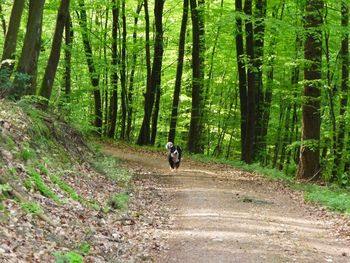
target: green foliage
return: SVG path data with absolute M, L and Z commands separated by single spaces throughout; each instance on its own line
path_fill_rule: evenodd
M 73 251 L 70 251 L 66 253 L 62 252 L 54 252 L 53 254 L 55 258 L 55 263 L 83 263 L 83 257 L 79 254 Z
M 56 184 L 65 192 L 69 195 L 69 197 L 76 201 L 82 202 L 83 198 L 78 195 L 75 190 L 59 178 L 58 176 L 54 175 L 50 175 L 50 179 Z
M 81 251 L 81 254 L 85 255 L 88 255 L 90 253 L 91 247 L 89 243 L 85 242 L 84 242 L 78 245 L 80 253 Z
M 4 206 L 2 202 L 7 196 L 8 192 L 10 192 L 12 190 L 11 186 L 7 183 L 3 184 L 0 184 L 0 211 L 3 211 L 4 210 Z
M 129 171 L 120 167 L 118 160 L 110 156 L 109 156 L 99 155 L 101 156 L 96 156 L 96 157 L 93 162 L 92 165 L 96 171 L 104 175 L 114 182 L 115 182 L 122 186 L 127 186 L 131 178 L 131 175 Z
M 31 167 L 29 170 L 28 168 L 28 173 L 30 176 L 36 187 L 38 191 L 46 197 L 47 197 L 59 203 L 60 201 L 59 197 L 46 185 L 42 178 L 40 174 L 33 169 Z
M 34 160 L 36 158 L 36 154 L 35 151 L 28 146 L 26 146 L 22 149 L 21 150 L 19 154 L 19 158 L 24 161 L 26 162 L 30 160 Z
M 305 199 L 311 202 L 320 204 L 325 206 L 332 210 L 343 212 L 350 214 L 350 193 L 346 190 L 335 187 L 327 187 L 315 185 L 307 184 L 296 184 L 293 186 L 297 189 L 303 190 L 305 193 Z
M 34 215 L 39 215 L 44 213 L 43 209 L 41 207 L 38 203 L 34 202 L 24 202 L 20 204 L 23 210 Z
M 128 194 L 124 192 L 121 192 L 116 194 L 109 200 L 108 204 L 111 208 L 116 209 L 122 209 L 126 208 L 129 200 L 129 196 Z

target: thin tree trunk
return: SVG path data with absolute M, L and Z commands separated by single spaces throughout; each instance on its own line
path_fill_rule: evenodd
M 235 38 L 236 44 L 236 52 L 238 73 L 239 81 L 240 107 L 240 120 L 241 142 L 241 160 L 247 160 L 247 154 L 245 144 L 246 146 L 246 141 L 247 111 L 248 106 L 247 101 L 247 82 L 246 69 L 244 59 L 244 49 L 243 38 L 242 21 L 241 14 L 236 14 L 236 34 Z M 242 13 L 242 0 L 235 0 L 235 6 L 236 12 Z
M 6 33 L 7 29 L 6 21 L 4 15 L 2 6 L 2 2 L 0 0 L 0 18 L 1 26 L 3 30 L 4 37 L 6 37 Z
M 188 17 L 189 0 L 184 0 L 183 5 L 183 10 L 181 26 L 180 32 L 178 52 L 178 56 L 176 73 L 175 86 L 173 95 L 172 108 L 170 126 L 168 137 L 168 141 L 173 142 L 175 141 L 176 130 L 178 114 L 179 99 L 181 90 L 181 84 L 183 68 L 184 55 L 185 51 L 185 46 L 186 32 Z
M 203 108 L 204 71 L 204 19 L 203 21 L 204 3 L 201 1 L 201 5 L 197 5 L 197 0 L 190 0 L 191 13 L 192 23 L 192 37 L 193 41 L 192 54 L 192 104 L 190 125 L 188 141 L 188 151 L 195 153 L 201 153 L 204 151 L 202 138 L 203 134 L 203 125 L 201 120 Z
M 304 27 L 306 31 L 306 37 L 304 45 L 304 57 L 310 66 L 306 66 L 304 70 L 304 77 L 305 81 L 304 88 L 304 93 L 305 99 L 302 106 L 302 143 L 297 174 L 297 178 L 302 179 L 315 180 L 320 177 L 320 148 L 319 144 L 320 138 L 320 123 L 321 125 L 320 112 L 321 80 L 322 80 L 321 68 L 322 56 L 322 33 L 320 28 L 322 24 L 323 0 L 308 0 L 306 4 L 306 14 Z
M 156 94 L 157 88 L 160 88 L 161 74 L 162 63 L 163 55 L 163 23 L 162 21 L 164 4 L 164 0 L 156 0 L 154 8 L 155 24 L 155 31 L 154 57 L 153 61 L 150 81 L 149 85 L 146 90 L 144 107 L 144 116 L 142 124 L 137 142 L 140 145 L 153 144 L 152 140 L 155 139 L 156 132 L 157 126 L 157 122 L 153 122 L 153 130 L 151 135 L 151 129 L 150 129 L 152 113 L 153 108 Z
M 128 98 L 128 113 L 127 122 L 126 135 L 126 139 L 129 140 L 131 139 L 132 122 L 133 106 L 133 93 L 134 79 L 135 71 L 137 56 L 136 48 L 137 38 L 137 30 L 138 18 L 142 8 L 143 4 L 143 2 L 139 3 L 136 10 L 136 14 L 134 20 L 133 42 L 133 45 L 134 49 L 132 53 L 131 68 L 129 83 Z
M 101 96 L 99 88 L 99 75 L 96 70 L 93 58 L 93 55 L 90 41 L 88 36 L 87 21 L 87 16 L 84 1 L 80 0 L 79 2 L 80 12 L 80 16 L 78 13 L 79 22 L 81 29 L 82 36 L 85 54 L 90 75 L 90 80 L 92 85 L 94 89 L 93 91 L 94 99 L 94 109 L 95 115 L 94 126 L 96 127 L 99 134 L 101 133 L 102 123 L 102 107 Z
M 120 74 L 121 78 L 121 85 L 122 93 L 121 91 L 122 107 L 122 111 L 121 128 L 120 139 L 124 140 L 125 138 L 126 123 L 127 113 L 128 104 L 127 103 L 127 98 L 126 67 L 126 44 L 127 28 L 126 23 L 125 4 L 125 0 L 122 0 L 122 26 L 123 30 L 122 35 L 122 40 L 121 61 L 121 70 Z
M 2 57 L 2 61 L 9 59 L 13 59 L 15 58 L 15 54 L 17 42 L 17 38 L 21 20 L 24 7 L 25 3 L 25 0 L 14 0 L 10 18 L 9 25 L 5 40 L 3 52 Z
M 64 76 L 65 88 L 64 90 L 67 101 L 68 100 L 71 93 L 71 66 L 72 50 L 72 46 L 74 34 L 72 22 L 71 17 L 69 12 L 68 14 L 65 25 L 65 47 L 64 51 L 65 57 L 65 71 Z
M 342 16 L 341 21 L 341 25 L 344 30 L 341 43 L 341 55 L 342 65 L 341 72 L 342 70 L 341 89 L 341 94 L 339 118 L 338 124 L 337 147 L 336 155 L 334 161 L 334 167 L 333 176 L 336 176 L 342 170 L 340 166 L 341 166 L 344 147 L 345 127 L 345 118 L 348 101 L 349 83 L 349 33 L 347 29 L 349 24 L 349 4 L 347 0 L 342 0 L 341 5 L 341 12 Z
M 20 57 L 14 82 L 14 87 L 13 91 L 10 95 L 17 101 L 22 95 L 27 94 L 32 95 L 36 93 L 37 66 L 38 58 L 40 53 L 41 41 L 42 23 L 43 9 L 45 0 L 29 0 L 29 10 L 27 26 L 26 33 L 22 50 L 21 57 Z
M 116 0 L 113 0 L 112 13 L 112 58 L 111 62 L 112 66 L 112 71 L 111 82 L 113 90 L 112 91 L 112 95 L 110 99 L 110 109 L 109 118 L 110 126 L 108 132 L 108 137 L 113 138 L 115 134 L 116 125 L 117 121 L 118 103 L 118 70 L 117 70 L 119 62 L 117 40 L 118 36 L 118 32 L 119 10 L 120 12 L 119 2 L 116 2 Z
M 45 71 L 43 79 L 41 88 L 40 95 L 46 98 L 47 102 L 46 106 L 47 106 L 52 93 L 52 89 L 54 80 L 56 74 L 58 63 L 60 58 L 63 33 L 67 18 L 68 17 L 70 0 L 62 0 L 58 11 L 54 36 L 52 42 L 52 46 L 51 51 Z

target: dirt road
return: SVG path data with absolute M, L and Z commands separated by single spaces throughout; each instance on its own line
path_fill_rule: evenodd
M 157 154 L 135 152 L 131 149 L 120 149 L 109 147 L 105 151 L 124 160 L 128 166 L 134 169 L 140 169 L 159 179 L 159 184 L 170 196 L 169 201 L 163 205 L 170 207 L 173 223 L 170 230 L 159 229 L 155 230 L 167 241 L 168 249 L 164 250 L 155 261 L 160 262 L 269 262 L 350 262 L 350 237 L 339 235 L 339 217 L 304 203 L 300 193 L 287 189 L 280 183 L 270 181 L 260 176 L 242 172 L 226 166 L 218 165 L 207 165 L 190 161 L 185 158 L 179 171 L 175 173 L 169 171 L 165 157 Z

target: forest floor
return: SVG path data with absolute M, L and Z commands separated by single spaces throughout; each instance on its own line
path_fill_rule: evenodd
M 224 165 L 195 162 L 185 157 L 182 162 L 180 169 L 176 172 L 171 172 L 168 167 L 165 155 L 125 147 L 109 146 L 104 147 L 103 152 L 122 159 L 125 166 L 136 174 L 139 180 L 155 182 L 155 192 L 162 192 L 161 207 L 164 214 L 159 217 L 168 218 L 167 227 L 164 223 L 159 227 L 155 226 L 155 230 L 161 241 L 162 246 L 155 257 L 156 262 L 312 262 L 350 262 L 350 219 L 346 216 L 330 212 L 321 207 L 305 203 L 302 192 L 290 189 L 280 182 L 270 180 L 260 175 L 243 172 Z

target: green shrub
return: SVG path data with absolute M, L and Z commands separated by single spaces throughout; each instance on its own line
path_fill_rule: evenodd
M 73 251 L 70 251 L 66 253 L 60 252 L 56 252 L 53 254 L 55 258 L 55 263 L 83 263 L 83 257 L 79 254 Z
M 124 192 L 121 192 L 116 194 L 109 200 L 108 204 L 111 208 L 116 209 L 122 209 L 126 208 L 129 200 L 129 196 L 128 194 Z

